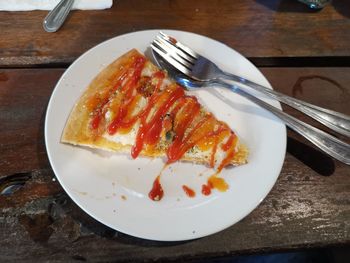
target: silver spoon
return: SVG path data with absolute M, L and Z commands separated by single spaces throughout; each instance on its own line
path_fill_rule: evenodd
M 43 26 L 46 32 L 55 32 L 61 27 L 69 13 L 73 5 L 74 1 L 75 0 L 61 0 L 54 9 L 50 11 L 48 15 L 45 18 L 43 22 Z

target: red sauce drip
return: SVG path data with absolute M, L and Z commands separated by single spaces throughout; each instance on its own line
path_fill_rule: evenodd
M 164 79 L 165 77 L 165 73 L 162 71 L 158 71 L 154 73 L 153 76 L 153 77 L 161 79 Z
M 156 93 L 151 98 L 151 102 L 147 106 L 144 114 L 141 119 L 141 124 L 138 131 L 136 138 L 136 142 L 132 148 L 131 154 L 133 158 L 137 157 L 143 148 L 145 142 L 153 142 L 158 141 L 162 125 L 162 118 L 173 103 L 178 99 L 184 95 L 184 90 L 180 88 L 173 89 L 168 89 L 167 91 L 160 93 L 160 95 Z M 153 113 L 153 115 L 150 120 L 146 121 L 149 113 L 153 107 L 158 109 Z
M 125 117 L 126 113 L 124 107 L 120 107 L 118 113 L 117 112 L 117 117 L 111 122 L 107 128 L 107 132 L 111 135 L 115 134 L 117 131 L 120 125 L 119 125 L 122 119 Z
M 174 44 L 177 44 L 177 40 L 175 38 L 168 36 L 168 40 Z
M 162 71 L 159 71 L 155 72 L 152 76 L 153 78 L 157 78 L 158 80 L 155 91 L 158 91 L 160 88 L 162 84 L 165 77 L 165 73 Z
M 205 137 L 208 133 L 207 131 L 208 129 L 212 129 L 214 124 L 212 115 L 208 114 L 201 120 L 195 126 L 184 139 L 180 132 L 180 136 L 176 136 L 175 140 L 174 141 L 169 147 L 167 153 L 168 158 L 168 162 L 166 163 L 171 163 L 176 161 L 178 160 L 191 148 L 200 140 Z
M 223 145 L 222 144 L 222 149 L 226 152 L 226 156 L 222 161 L 217 170 L 218 170 L 219 173 L 223 168 L 229 164 L 234 157 L 235 155 L 235 143 L 237 138 L 236 137 L 234 134 L 231 134 L 230 137 L 227 142 Z
M 224 178 L 222 178 L 217 176 L 218 174 L 216 173 L 208 178 L 207 184 L 203 184 L 202 187 L 202 194 L 207 196 L 211 194 L 211 193 L 214 188 L 221 192 L 223 192 L 227 191 L 228 187 L 229 187 Z
M 218 142 L 218 138 L 216 136 L 215 139 L 212 151 L 210 158 L 210 167 L 214 167 L 215 163 L 215 156 L 217 149 Z
M 229 138 L 226 143 L 221 146 L 222 148 L 222 150 L 227 151 L 231 148 L 229 147 L 232 147 L 235 137 L 235 135 L 231 134 Z
M 140 78 L 142 70 L 144 66 L 146 61 L 144 57 L 140 57 L 136 59 L 132 68 L 134 69 L 133 75 L 130 77 L 122 88 L 120 92 L 122 92 L 124 96 L 123 95 L 122 101 L 122 105 L 120 106 L 116 116 L 113 120 L 109 125 L 107 129 L 108 133 L 111 135 L 115 134 L 120 126 L 122 126 L 122 123 L 128 112 L 130 110 L 128 106 L 132 105 L 132 102 L 135 98 L 137 93 L 133 92 L 136 85 Z M 129 123 L 132 124 L 134 123 Z
M 179 143 L 183 140 L 185 132 L 199 112 L 200 108 L 200 106 L 196 98 L 194 97 L 187 96 L 182 100 L 180 101 L 176 108 L 175 107 L 172 113 L 176 117 L 175 122 L 174 133 L 175 131 L 176 137 L 174 143 L 172 147 L 174 147 L 175 144 Z
M 160 183 L 160 176 L 157 176 L 155 180 L 154 181 L 153 186 L 151 190 L 148 195 L 151 200 L 156 201 L 160 201 L 162 198 L 164 194 L 164 192 Z
M 101 119 L 101 114 L 99 113 L 95 115 L 92 119 L 90 123 L 91 128 L 93 129 L 97 129 L 100 123 Z
M 202 187 L 202 194 L 207 196 L 211 194 L 211 191 L 212 187 L 209 183 L 207 184 L 203 184 Z
M 102 98 L 104 99 L 94 97 L 94 98 L 91 99 L 90 104 L 92 100 L 96 102 L 92 102 L 92 104 L 97 103 L 97 107 L 94 110 L 92 115 L 92 119 L 90 121 L 90 126 L 92 130 L 97 130 L 101 122 L 104 112 L 104 107 L 107 103 L 108 102 L 108 98 Z
M 93 118 L 91 119 L 90 126 L 92 130 L 97 130 L 100 124 L 102 119 L 103 119 L 107 109 L 105 107 L 108 103 L 113 94 L 117 91 L 116 90 L 120 89 L 123 82 L 130 74 L 135 74 L 133 75 L 140 73 L 136 70 L 140 67 L 142 71 L 142 69 L 146 61 L 147 60 L 143 57 L 137 57 L 133 63 L 131 68 L 122 72 L 114 86 L 101 94 L 97 94 L 91 98 L 88 102 L 88 104 L 92 102 L 92 104 L 97 104 L 93 109 Z M 129 72 L 134 69 L 133 73 Z M 131 79 L 135 78 L 132 75 Z M 132 87 L 131 85 L 128 87 Z
M 182 187 L 187 196 L 192 198 L 195 197 L 195 191 L 189 187 L 185 185 L 182 186 Z

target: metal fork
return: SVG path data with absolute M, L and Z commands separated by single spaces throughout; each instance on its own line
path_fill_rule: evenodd
M 152 46 L 152 54 L 155 61 L 160 67 L 166 69 L 175 80 L 182 85 L 190 89 L 212 86 L 220 86 L 227 88 L 253 102 L 272 113 L 283 121 L 287 126 L 303 136 L 323 151 L 334 158 L 346 164 L 350 165 L 350 145 L 325 132 L 299 120 L 261 100 L 246 92 L 238 85 L 232 85 L 219 79 L 213 79 L 201 81 L 191 79 L 170 67 L 173 64 L 166 60 L 162 60 L 162 56 L 157 53 Z
M 350 138 L 350 116 L 320 107 L 297 99 L 283 94 L 263 86 L 259 84 L 239 76 L 223 71 L 213 62 L 202 56 L 178 41 L 174 38 L 161 32 L 152 43 L 151 48 L 181 72 L 190 78 L 201 81 L 220 80 L 227 79 L 245 85 L 271 98 L 275 99 L 292 107 L 300 111 L 321 123 L 331 129 Z

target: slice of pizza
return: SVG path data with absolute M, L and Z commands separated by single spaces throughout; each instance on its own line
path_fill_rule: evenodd
M 166 71 L 161 70 L 154 65 L 143 55 L 133 49 L 116 60 L 98 74 L 88 87 L 74 107 L 65 126 L 61 140 L 64 143 L 108 150 L 116 152 L 131 153 L 132 158 L 136 158 L 140 155 L 148 157 L 165 157 L 167 163 L 171 163 L 179 160 L 205 164 L 219 171 L 226 166 L 243 164 L 247 162 L 247 149 L 227 124 L 216 119 L 214 115 L 206 110 L 195 97 L 187 94 L 185 89 L 169 78 Z

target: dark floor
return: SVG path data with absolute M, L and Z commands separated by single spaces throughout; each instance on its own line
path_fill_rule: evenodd
M 281 253 L 265 254 L 261 255 L 237 256 L 226 258 L 211 260 L 194 261 L 194 262 L 209 263 L 350 263 L 350 246 L 345 247 L 335 248 L 305 250 L 301 251 L 289 252 Z

